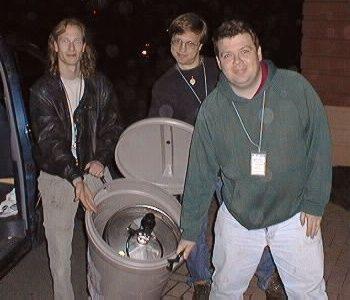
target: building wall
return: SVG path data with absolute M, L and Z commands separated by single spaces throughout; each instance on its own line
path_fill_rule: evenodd
M 302 46 L 301 65 L 302 73 L 313 85 L 321 97 L 326 109 L 330 124 L 333 146 L 333 164 L 341 166 L 350 166 L 350 0 L 305 0 L 303 5 L 302 42 Z

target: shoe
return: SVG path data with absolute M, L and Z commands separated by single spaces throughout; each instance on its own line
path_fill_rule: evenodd
M 195 283 L 194 286 L 194 291 L 193 295 L 192 300 L 209 300 L 209 296 L 211 288 L 211 285 L 208 283 Z
M 0 218 L 4 218 L 15 215 L 18 213 L 16 200 L 15 189 L 12 189 L 12 191 L 6 195 L 6 200 L 0 203 Z
M 276 271 L 271 277 L 269 280 L 267 289 L 265 290 L 266 298 L 268 300 L 287 300 L 287 296 L 285 292 L 283 284 L 280 277 Z

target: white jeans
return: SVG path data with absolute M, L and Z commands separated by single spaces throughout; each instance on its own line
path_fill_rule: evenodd
M 315 299 L 319 300 L 328 299 L 325 289 L 325 283 L 323 278 L 324 270 L 324 262 L 322 238 L 320 231 L 313 239 L 306 237 L 306 224 L 301 227 L 300 218 L 300 213 L 285 221 L 264 229 L 249 230 L 244 227 L 234 218 L 223 203 L 219 209 L 215 226 L 215 242 L 213 254 L 213 262 L 215 269 L 213 276 L 213 282 L 210 299 L 225 299 L 230 300 L 243 299 L 243 294 L 247 288 L 259 262 L 265 246 L 270 246 L 272 254 L 289 299 Z

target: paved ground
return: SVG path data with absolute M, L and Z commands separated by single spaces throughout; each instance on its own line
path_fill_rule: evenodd
M 346 300 L 350 299 L 350 212 L 334 204 L 329 204 L 326 211 L 323 226 L 323 231 L 325 251 L 325 275 L 327 283 L 327 288 L 330 300 Z M 0 299 L 37 300 L 47 300 L 52 299 L 52 289 L 45 243 L 30 253 L 5 277 L 0 282 Z M 77 300 L 82 299 L 87 299 L 85 276 L 86 272 L 85 253 L 86 241 L 83 232 L 82 222 L 78 221 L 76 225 L 73 246 L 73 256 L 72 260 L 73 272 L 72 276 Z M 185 283 L 187 271 L 184 265 L 172 276 L 165 290 L 165 294 L 162 300 L 179 299 L 191 299 L 192 295 L 192 289 Z M 245 299 L 265 299 L 264 293 L 259 290 L 256 285 L 256 280 L 253 278 L 249 287 L 245 295 Z

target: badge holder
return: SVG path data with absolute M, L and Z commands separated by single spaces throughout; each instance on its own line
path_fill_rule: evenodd
M 251 175 L 254 176 L 265 176 L 266 174 L 266 162 L 267 156 L 266 152 L 252 152 L 251 155 L 251 163 L 250 161 L 251 169 Z

